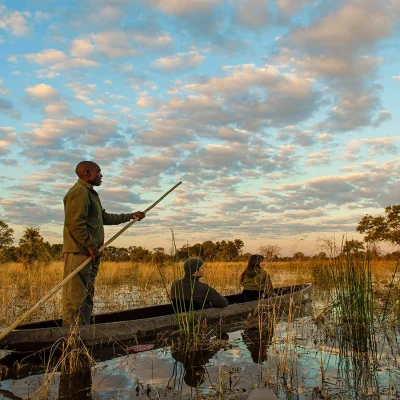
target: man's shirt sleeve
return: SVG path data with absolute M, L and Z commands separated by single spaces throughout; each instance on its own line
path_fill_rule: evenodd
M 117 225 L 122 223 L 127 222 L 131 219 L 132 214 L 119 214 L 107 213 L 104 208 L 103 210 L 102 208 L 102 216 L 103 224 L 106 225 Z

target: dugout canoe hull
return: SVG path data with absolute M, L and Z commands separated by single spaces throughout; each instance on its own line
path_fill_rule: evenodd
M 179 314 L 175 315 L 171 304 L 162 305 L 94 315 L 91 325 L 79 326 L 81 340 L 88 347 L 107 345 L 113 342 L 124 342 L 135 341 L 145 338 L 154 337 L 161 332 L 170 331 L 176 331 L 178 327 L 177 319 Z M 309 301 L 311 296 L 312 284 L 308 284 L 289 286 L 275 289 L 275 296 L 262 300 L 243 303 L 241 293 L 227 296 L 229 304 L 226 308 L 213 308 L 193 312 L 197 315 L 204 317 L 209 325 L 217 323 L 222 323 L 224 327 L 229 326 L 241 317 L 253 313 L 259 306 L 266 310 L 275 306 L 282 307 L 291 304 L 299 304 Z M 15 351 L 35 351 L 50 347 L 65 340 L 69 333 L 69 327 L 62 327 L 62 320 L 50 320 L 19 325 L 4 338 L 0 340 L 0 349 Z

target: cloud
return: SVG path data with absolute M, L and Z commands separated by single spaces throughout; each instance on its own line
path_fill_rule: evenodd
M 295 13 L 300 10 L 300 9 L 306 5 L 311 3 L 312 0 L 277 0 L 276 3 L 279 10 L 281 12 L 286 15 L 291 15 Z
M 71 54 L 81 57 L 92 56 L 95 54 L 111 59 L 125 57 L 129 57 L 137 55 L 138 51 L 134 46 L 133 40 L 129 34 L 123 31 L 106 31 L 98 33 L 91 33 L 86 37 L 72 41 Z
M 139 33 L 133 33 L 132 36 L 133 40 L 139 44 L 140 44 L 148 48 L 148 47 L 155 48 L 163 48 L 172 44 L 173 40 L 173 39 L 168 33 L 164 32 L 160 35 L 159 36 L 155 35 L 153 35 L 137 32 Z
M 40 65 L 44 65 L 48 66 L 50 70 L 55 71 L 71 69 L 90 68 L 94 68 L 98 66 L 97 62 L 92 60 L 81 58 L 70 58 L 63 52 L 59 50 L 55 49 L 46 49 L 42 52 L 25 54 L 25 58 L 30 62 L 35 63 Z
M 236 5 L 235 15 L 239 24 L 247 28 L 254 29 L 265 27 L 265 25 L 269 23 L 271 17 L 269 8 L 270 0 L 239 0 Z
M 11 118 L 17 119 L 20 118 L 20 114 L 19 113 L 15 108 L 13 104 L 10 100 L 0 97 L 0 113 L 2 113 L 10 117 Z
M 312 79 L 302 78 L 293 73 L 280 72 L 275 66 L 270 65 L 266 65 L 260 68 L 253 64 L 245 64 L 240 66 L 224 69 L 230 74 L 225 77 L 213 77 L 203 83 L 185 85 L 185 89 L 195 91 L 206 94 L 220 93 L 226 96 L 231 96 L 243 91 L 247 91 L 253 87 L 261 87 L 267 89 L 275 94 L 300 98 L 309 95 L 312 86 L 314 82 Z
M 161 57 L 155 60 L 152 64 L 154 68 L 161 70 L 168 71 L 172 71 L 186 69 L 195 67 L 201 63 L 205 60 L 205 56 L 199 54 L 198 51 L 191 51 L 187 53 L 180 53 L 175 56 L 171 56 Z
M 48 65 L 55 64 L 66 61 L 68 57 L 65 53 L 59 50 L 51 48 L 52 49 L 46 49 L 42 52 L 25 54 L 25 58 L 30 62 L 42 65 Z
M 352 140 L 346 144 L 346 152 L 345 157 L 353 157 L 359 153 L 363 152 L 364 148 L 370 150 L 366 157 L 370 158 L 380 156 L 387 154 L 397 154 L 399 150 L 399 146 L 395 143 L 400 141 L 400 137 L 395 136 L 393 137 L 385 137 L 381 138 Z
M 97 146 L 104 145 L 109 141 L 118 136 L 117 132 L 118 128 L 116 121 L 106 118 L 96 116 L 91 119 L 83 117 L 73 117 L 62 119 L 47 119 L 43 120 L 40 126 L 36 127 L 30 131 L 24 132 L 22 136 L 24 138 L 26 150 L 35 148 L 39 150 L 54 149 L 74 148 L 80 145 L 84 145 Z
M 155 101 L 153 97 L 149 96 L 147 92 L 142 92 L 144 93 L 139 93 L 138 96 L 136 103 L 136 106 L 140 108 L 148 108 L 152 107 L 155 103 Z
M 400 75 L 396 75 L 398 76 L 393 76 L 392 79 L 396 81 L 400 81 Z
M 25 91 L 28 95 L 29 102 L 32 104 L 40 103 L 39 104 L 43 105 L 43 111 L 46 116 L 53 118 L 60 118 L 66 115 L 70 112 L 69 106 L 67 104 L 62 98 L 59 92 L 49 85 L 43 83 L 30 87 L 26 88 Z
M 42 83 L 43 84 L 34 85 L 36 86 L 26 88 L 25 90 L 30 96 L 43 100 L 55 99 L 53 98 L 59 97 L 59 93 L 53 88 L 50 86 L 46 84 Z
M 5 5 L 0 4 L 0 29 L 9 32 L 13 35 L 18 37 L 22 37 L 26 36 L 30 33 L 29 20 L 32 16 L 30 12 L 26 11 L 22 12 L 18 11 L 12 11 L 8 9 Z
M 286 127 L 276 135 L 278 140 L 289 141 L 289 140 L 293 143 L 297 145 L 306 147 L 314 145 L 316 141 L 313 133 L 308 131 L 301 131 L 294 127 Z
M 40 70 L 36 70 L 37 77 L 40 79 L 52 79 L 56 78 L 60 76 L 60 73 L 54 71 L 50 71 L 46 69 L 38 69 Z
M 394 2 L 389 1 L 384 4 L 379 3 L 374 0 L 369 0 L 361 1 L 355 0 L 347 2 L 335 12 L 325 16 L 309 27 L 301 28 L 296 29 L 291 35 L 291 40 L 295 46 L 300 46 L 306 49 L 334 54 L 350 54 L 369 47 L 390 34 L 396 20 L 396 13 L 393 7 Z M 368 24 L 364 23 L 368 20 Z
M 9 147 L 17 141 L 17 137 L 18 137 L 13 127 L 4 126 L 0 126 L 0 156 L 3 157 L 11 152 L 10 148 Z
M 167 14 L 180 15 L 196 13 L 207 13 L 211 11 L 214 6 L 219 4 L 222 0 L 193 0 L 189 1 L 171 0 L 146 0 L 146 4 L 163 12 Z
M 329 149 L 330 150 L 323 150 L 319 152 L 307 154 L 307 159 L 305 163 L 306 166 L 322 165 L 326 166 L 332 163 L 331 156 L 331 150 Z
M 94 52 L 95 48 L 93 44 L 91 43 L 89 39 L 74 39 L 71 44 L 71 48 L 70 52 L 72 56 L 77 57 L 86 57 L 90 55 Z

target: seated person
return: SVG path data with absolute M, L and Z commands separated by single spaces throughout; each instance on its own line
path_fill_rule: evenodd
M 242 273 L 240 278 L 240 282 L 243 287 L 243 298 L 244 302 L 252 301 L 257 300 L 260 298 L 267 297 L 271 296 L 273 292 L 273 287 L 271 279 L 269 274 L 262 268 L 261 263 L 264 259 L 263 255 L 255 254 L 250 256 L 247 267 Z
M 223 308 L 228 306 L 228 302 L 226 298 L 222 296 L 214 289 L 210 286 L 199 281 L 200 278 L 204 276 L 205 269 L 203 260 L 194 257 L 186 260 L 184 264 L 184 271 L 185 275 L 183 279 L 177 280 L 172 283 L 171 290 L 171 300 L 177 312 L 182 312 L 192 310 L 196 310 L 215 307 L 218 308 Z

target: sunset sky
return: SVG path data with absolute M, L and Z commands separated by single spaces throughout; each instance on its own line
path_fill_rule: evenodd
M 261 244 L 279 244 L 283 254 L 315 254 L 322 238 L 363 238 L 354 230 L 364 214 L 380 214 L 387 205 L 400 204 L 399 170 L 400 80 L 399 0 L 352 0 L 320 1 L 298 0 L 95 0 L 1 0 L 0 5 L 0 218 L 15 230 L 16 244 L 25 226 L 40 227 L 42 235 L 52 243 L 62 242 L 63 211 L 62 198 L 76 180 L 74 169 L 79 160 L 90 159 L 100 164 L 104 177 L 99 192 L 104 208 L 111 213 L 143 210 L 180 180 L 184 183 L 117 242 L 118 246 L 171 247 L 171 228 L 178 244 L 241 238 L 245 243 L 245 251 L 256 252 Z M 107 238 L 119 227 L 106 227 Z

